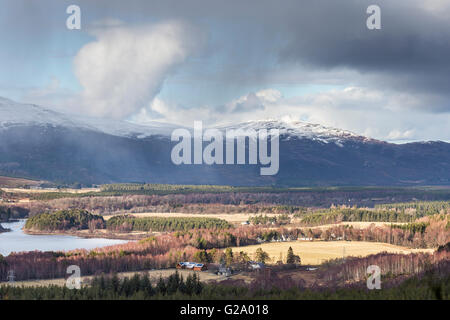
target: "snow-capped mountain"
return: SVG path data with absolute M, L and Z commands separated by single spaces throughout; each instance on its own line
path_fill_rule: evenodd
M 0 97 L 0 128 L 21 125 L 40 125 L 47 124 L 52 125 L 69 126 L 74 127 L 76 125 L 73 120 L 69 117 L 54 111 L 38 106 L 30 104 L 21 104 L 5 98 Z
M 139 125 L 128 122 L 68 115 L 31 104 L 21 104 L 0 97 L 0 175 L 15 176 L 70 183 L 145 182 L 191 184 L 266 185 L 291 186 L 334 185 L 450 185 L 450 144 L 442 142 L 414 143 L 398 145 L 371 139 L 346 131 L 303 122 L 290 122 L 275 120 L 251 121 L 233 125 L 215 127 L 220 130 L 237 129 L 249 130 L 278 129 L 280 133 L 279 154 L 279 172 L 272 176 L 260 176 L 260 165 L 175 165 L 171 159 L 171 151 L 175 144 L 170 138 L 172 131 L 181 126 L 154 122 L 144 125 Z
M 172 125 L 159 122 L 150 122 L 145 125 L 140 125 L 125 121 L 101 118 L 97 118 L 65 114 L 32 104 L 24 104 L 0 97 L 0 128 L 4 127 L 33 125 L 40 126 L 49 126 L 73 128 L 83 129 L 97 131 L 116 136 L 129 137 L 146 137 L 154 135 L 170 135 L 173 130 L 174 126 Z
M 268 120 L 254 120 L 241 123 L 234 125 L 220 126 L 216 127 L 221 130 L 236 130 L 241 129 L 245 131 L 253 129 L 253 130 L 257 131 L 261 129 L 265 129 L 268 131 L 272 129 L 278 129 L 280 135 L 284 140 L 288 140 L 292 138 L 308 139 L 325 143 L 333 142 L 341 146 L 341 143 L 347 140 L 356 140 L 370 142 L 368 141 L 375 142 L 375 140 L 356 134 L 350 131 L 325 126 L 301 121 Z
M 97 118 L 75 115 L 70 115 L 62 113 L 36 105 L 19 103 L 0 97 L 0 128 L 15 126 L 34 125 L 57 126 L 90 130 L 97 131 L 116 136 L 127 137 L 144 138 L 156 135 L 170 136 L 173 130 L 181 127 L 178 125 L 165 123 L 154 121 L 145 123 L 145 125 L 141 125 L 129 122 L 104 118 Z M 278 129 L 283 139 L 288 140 L 295 137 L 328 143 L 333 142 L 339 145 L 346 140 L 375 141 L 346 130 L 327 127 L 321 125 L 298 121 L 266 120 L 257 120 L 228 125 L 215 126 L 211 127 L 224 131 L 231 129 L 234 130 L 241 129 L 245 131 L 252 129 L 256 131 L 263 129 Z

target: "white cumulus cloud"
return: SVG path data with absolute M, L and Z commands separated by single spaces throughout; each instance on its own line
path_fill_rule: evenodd
M 249 93 L 233 100 L 221 107 L 207 106 L 198 106 L 189 108 L 172 103 L 168 103 L 157 98 L 145 109 L 135 117 L 134 121 L 143 123 L 153 120 L 158 120 L 155 115 L 168 122 L 191 126 L 195 120 L 200 120 L 208 125 L 237 123 L 252 120 L 278 119 L 287 120 L 299 120 L 352 131 L 368 137 L 395 142 L 401 142 L 419 140 L 439 140 L 450 141 L 450 120 L 449 113 L 428 113 L 417 107 L 419 101 L 434 101 L 432 96 L 406 94 L 400 95 L 395 92 L 390 92 L 352 86 L 340 89 L 335 89 L 287 98 L 283 97 L 280 91 L 273 89 L 266 89 Z
M 192 54 L 201 43 L 201 36 L 190 26 L 180 21 L 172 21 L 148 26 L 130 27 L 120 23 L 115 24 L 107 28 L 95 27 L 91 32 L 97 39 L 87 44 L 81 48 L 74 60 L 75 73 L 83 88 L 82 97 L 82 111 L 93 115 L 120 119 L 130 116 L 149 104 L 159 92 L 167 76 L 171 73 Z

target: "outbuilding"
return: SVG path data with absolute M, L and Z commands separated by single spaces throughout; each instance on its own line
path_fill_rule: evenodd
M 179 262 L 176 267 L 178 269 L 187 269 L 197 271 L 203 271 L 207 270 L 207 268 L 205 264 L 192 262 Z

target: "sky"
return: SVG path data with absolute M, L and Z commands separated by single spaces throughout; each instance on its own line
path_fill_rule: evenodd
M 18 101 L 37 104 L 67 113 L 126 120 L 142 124 L 152 120 L 190 126 L 197 119 L 209 125 L 235 123 L 251 120 L 274 119 L 310 122 L 347 130 L 373 138 L 400 143 L 411 141 L 434 140 L 450 141 L 450 0 L 343 0 L 339 1 L 265 0 L 216 1 L 212 0 L 136 0 L 56 1 L 0 0 L 0 96 Z M 70 15 L 65 11 L 69 5 L 78 5 L 81 10 L 81 30 L 69 30 L 65 23 Z M 381 30 L 369 30 L 366 25 L 368 7 L 374 4 L 381 8 Z

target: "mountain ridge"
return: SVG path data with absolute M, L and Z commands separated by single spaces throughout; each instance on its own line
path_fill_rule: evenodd
M 144 138 L 155 135 L 160 135 L 169 136 L 174 129 L 181 128 L 192 130 L 192 127 L 156 121 L 152 121 L 139 124 L 124 120 L 117 120 L 105 118 L 98 118 L 65 113 L 34 104 L 16 102 L 10 99 L 4 97 L 0 97 L 0 128 L 16 125 L 48 125 L 65 126 L 96 131 L 112 135 L 123 137 L 127 137 Z M 224 131 L 228 129 L 268 129 L 275 128 L 280 130 L 280 135 L 285 137 L 292 136 L 326 142 L 335 142 L 339 143 L 343 140 L 348 139 L 356 139 L 361 141 L 377 143 L 393 143 L 386 141 L 372 138 L 361 135 L 348 130 L 301 121 L 291 120 L 269 119 L 259 119 L 246 121 L 233 124 L 207 126 L 203 129 L 218 129 Z M 424 143 L 446 142 L 438 140 L 428 140 L 424 141 L 415 141 L 404 143 L 394 143 L 397 144 L 417 143 L 426 144 Z M 19 111 L 12 109 L 19 108 Z
M 173 126 L 153 123 L 153 126 L 142 126 L 114 121 L 83 120 L 78 117 L 70 117 L 33 105 L 20 106 L 9 100 L 0 100 L 0 175 L 15 176 L 65 183 L 98 184 L 120 182 L 145 182 L 179 184 L 208 184 L 246 186 L 321 186 L 378 185 L 394 186 L 429 185 L 450 185 L 450 144 L 445 142 L 395 144 L 368 138 L 349 132 L 301 122 L 288 122 L 276 120 L 254 121 L 218 128 L 223 130 L 237 128 L 279 128 L 280 132 L 279 172 L 273 176 L 260 176 L 260 165 L 174 165 L 171 160 L 171 151 L 175 144 L 169 137 Z
M 173 124 L 155 121 L 139 124 L 133 123 L 128 121 L 89 117 L 67 114 L 33 104 L 19 103 L 9 99 L 0 97 L 0 127 L 15 125 L 49 125 L 73 127 L 92 130 L 118 136 L 127 137 L 145 138 L 154 135 L 164 135 L 169 136 L 174 129 L 181 128 L 186 128 L 192 131 L 192 128 Z M 285 136 L 294 136 L 326 142 L 339 142 L 346 139 L 359 139 L 365 141 L 380 142 L 379 140 L 373 139 L 359 135 L 348 130 L 341 129 L 300 121 L 289 121 L 270 119 L 265 120 L 252 120 L 235 124 L 210 126 L 205 128 L 224 130 L 231 129 L 253 129 L 257 130 L 262 129 L 270 129 L 275 128 L 280 130 L 280 135 Z

